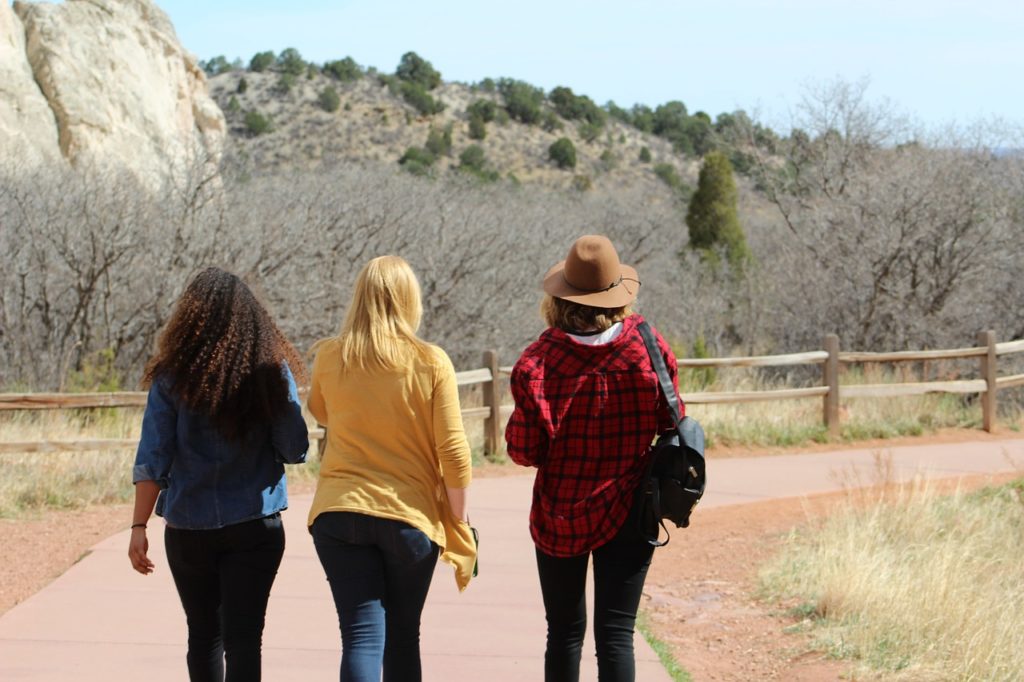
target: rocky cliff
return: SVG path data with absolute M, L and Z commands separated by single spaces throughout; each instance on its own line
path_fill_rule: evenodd
M 0 153 L 4 161 L 34 164 L 55 160 L 59 157 L 57 127 L 53 113 L 35 81 L 26 55 L 24 27 L 8 3 L 4 0 L 0 5 Z
M 170 172 L 183 172 L 193 163 L 216 157 L 220 152 L 226 128 L 220 109 L 208 95 L 205 77 L 194 57 L 181 47 L 168 17 L 150 0 L 67 0 L 59 4 L 16 1 L 12 7 L 2 0 L 0 11 L 0 161 L 17 167 L 62 158 L 79 168 L 111 165 L 128 168 L 147 182 L 159 182 Z

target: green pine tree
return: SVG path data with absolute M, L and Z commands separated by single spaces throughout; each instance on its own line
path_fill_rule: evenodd
M 712 152 L 706 155 L 698 178 L 698 186 L 691 199 L 686 219 L 691 247 L 712 255 L 716 247 L 723 246 L 729 263 L 740 270 L 751 258 L 737 210 L 737 192 L 732 168 L 727 156 L 721 152 Z
M 432 90 L 441 84 L 441 74 L 434 68 L 430 62 L 424 59 L 414 52 L 408 52 L 403 55 L 397 68 L 395 74 L 401 80 L 418 84 L 426 90 Z

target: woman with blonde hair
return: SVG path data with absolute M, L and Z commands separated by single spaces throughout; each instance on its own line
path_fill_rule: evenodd
M 329 582 L 338 613 L 342 642 L 341 679 L 347 682 L 374 681 L 411 682 L 421 679 L 419 640 L 420 618 L 438 555 L 454 565 L 460 590 L 468 583 L 475 560 L 475 550 L 467 520 L 466 490 L 471 480 L 471 455 L 463 427 L 453 364 L 443 350 L 416 336 L 422 315 L 419 283 L 407 262 L 395 255 L 373 258 L 357 276 L 352 299 L 339 334 L 316 344 L 308 409 L 325 428 L 327 441 L 309 520 L 316 550 Z
M 589 235 L 578 238 L 564 260 L 552 267 L 544 278 L 542 313 L 549 328 L 523 352 L 512 370 L 511 385 L 515 406 L 505 433 L 509 457 L 520 465 L 537 467 L 530 521 L 548 628 L 544 668 L 546 682 L 578 682 L 582 646 L 587 622 L 585 595 L 588 563 L 592 557 L 594 577 L 594 629 L 599 679 L 603 682 L 632 682 L 636 676 L 633 643 L 636 614 L 654 548 L 630 521 L 632 504 L 656 435 L 674 425 L 640 330 L 644 318 L 630 310 L 641 285 L 636 270 L 621 263 L 612 243 L 604 236 Z M 672 380 L 676 384 L 676 359 L 661 336 L 653 332 Z

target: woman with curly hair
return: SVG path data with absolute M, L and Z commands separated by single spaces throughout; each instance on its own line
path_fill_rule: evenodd
M 146 575 L 155 568 L 148 556 L 147 523 L 154 510 L 166 520 L 164 537 L 167 560 L 187 618 L 188 632 L 187 663 L 190 681 L 249 682 L 261 679 L 261 643 L 267 603 L 286 543 L 280 513 L 288 505 L 283 463 L 304 462 L 309 441 L 292 371 L 304 374 L 303 362 L 248 286 L 233 274 L 212 266 L 199 273 L 187 287 L 159 338 L 158 350 L 145 369 L 143 380 L 149 391 L 134 469 L 135 501 L 129 555 L 134 570 Z
M 339 334 L 317 343 L 308 404 L 311 414 L 327 428 L 327 441 L 309 521 L 315 547 L 329 582 L 339 618 L 343 648 L 340 675 L 345 682 L 380 682 L 416 682 L 422 678 L 419 643 L 421 614 L 439 554 L 455 567 L 457 585 L 464 589 L 472 574 L 476 551 L 467 521 L 466 491 L 471 479 L 470 449 L 463 429 L 454 367 L 444 351 L 416 336 L 422 314 L 419 283 L 407 262 L 396 255 L 372 259 L 357 276 L 352 300 Z

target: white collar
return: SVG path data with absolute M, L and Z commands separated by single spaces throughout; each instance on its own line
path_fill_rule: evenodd
M 609 343 L 615 339 L 621 334 L 623 327 L 622 321 L 616 323 L 599 334 L 584 335 L 568 334 L 572 339 L 582 344 L 591 346 L 602 345 Z

